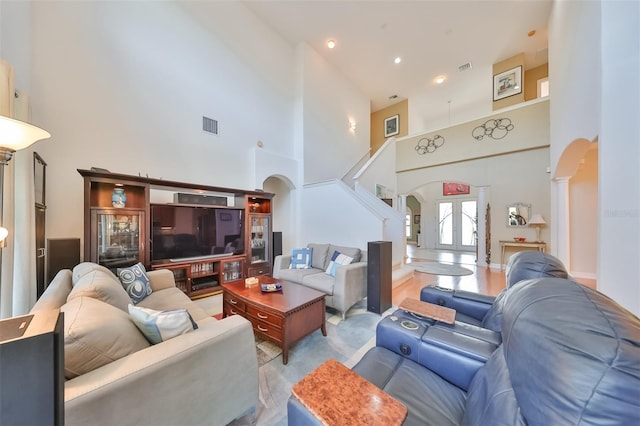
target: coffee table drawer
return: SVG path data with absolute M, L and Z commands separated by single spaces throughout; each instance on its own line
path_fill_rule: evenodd
M 246 310 L 246 306 L 245 302 L 237 298 L 233 297 L 234 296 L 225 292 L 223 298 L 223 305 L 228 305 L 230 309 L 232 309 L 238 313 L 244 314 Z
M 278 328 L 282 328 L 283 322 L 283 317 L 275 315 L 271 313 L 263 311 L 256 307 L 251 305 L 248 305 L 246 310 L 247 314 L 256 319 L 260 321 L 265 322 L 274 326 L 277 326 Z
M 255 331 L 261 334 L 268 336 L 273 339 L 274 339 L 278 342 L 282 342 L 283 336 L 282 329 L 274 326 L 270 324 L 258 320 L 252 317 L 248 317 L 249 321 L 250 320 Z

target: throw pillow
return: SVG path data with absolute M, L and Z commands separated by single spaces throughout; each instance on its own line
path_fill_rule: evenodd
M 331 260 L 327 268 L 326 273 L 330 275 L 335 277 L 336 269 L 341 266 L 347 265 L 352 263 L 353 258 L 345 255 L 335 250 L 332 256 Z
M 298 249 L 293 249 L 291 257 L 290 269 L 307 269 L 311 268 L 311 264 L 313 252 L 313 248 L 300 248 Z
M 131 321 L 127 312 L 99 300 L 89 297 L 77 297 L 63 305 L 60 309 L 64 314 L 64 351 L 65 377 L 69 379 L 79 376 L 150 346 L 147 340 Z
M 179 309 L 167 311 L 158 311 L 148 308 L 136 307 L 129 305 L 129 314 L 132 320 L 138 328 L 152 344 L 156 344 L 197 329 L 198 327 L 186 309 Z
M 137 304 L 152 292 L 149 280 L 146 274 L 146 271 L 143 264 L 140 262 L 135 265 L 125 268 L 117 268 L 117 275 L 124 288 L 127 292 L 133 303 Z

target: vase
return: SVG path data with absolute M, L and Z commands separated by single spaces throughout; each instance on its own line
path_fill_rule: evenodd
M 114 208 L 121 208 L 125 207 L 126 203 L 126 195 L 123 188 L 115 188 L 112 194 L 112 204 Z

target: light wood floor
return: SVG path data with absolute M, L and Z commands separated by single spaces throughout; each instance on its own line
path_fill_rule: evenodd
M 495 296 L 505 287 L 505 280 L 504 271 L 476 266 L 474 253 L 449 252 L 445 251 L 423 249 L 412 245 L 407 245 L 407 263 L 416 262 L 439 262 L 459 265 L 473 271 L 473 275 L 459 276 L 449 276 L 437 275 L 415 272 L 412 278 L 392 289 L 392 302 L 395 306 L 408 297 L 419 299 L 420 290 L 427 285 L 434 285 L 457 290 L 463 290 Z M 596 285 L 595 280 L 589 280 L 577 279 L 583 284 L 595 289 Z

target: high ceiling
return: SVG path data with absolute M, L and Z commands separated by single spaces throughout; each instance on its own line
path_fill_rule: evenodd
M 511 0 L 489 1 L 482 0 L 408 1 L 389 0 L 383 1 L 249 1 L 242 2 L 253 12 L 294 46 L 304 41 L 355 84 L 371 101 L 371 111 L 374 112 L 404 99 L 410 99 L 411 109 L 419 108 L 426 117 L 436 117 L 448 113 L 451 117 L 451 108 L 472 109 L 480 102 L 490 102 L 492 94 L 492 64 L 525 52 L 525 70 L 547 63 L 547 26 L 552 0 Z M 440 86 L 433 82 L 438 75 L 444 75 L 448 78 Z M 458 66 L 471 62 L 472 68 L 463 72 L 458 72 Z M 331 50 L 326 45 L 329 39 L 336 40 L 336 47 Z M 394 59 L 399 56 L 402 60 L 401 64 L 395 64 Z M 532 30 L 536 31 L 534 36 L 527 35 Z M 388 99 L 393 95 L 397 95 L 396 99 Z

